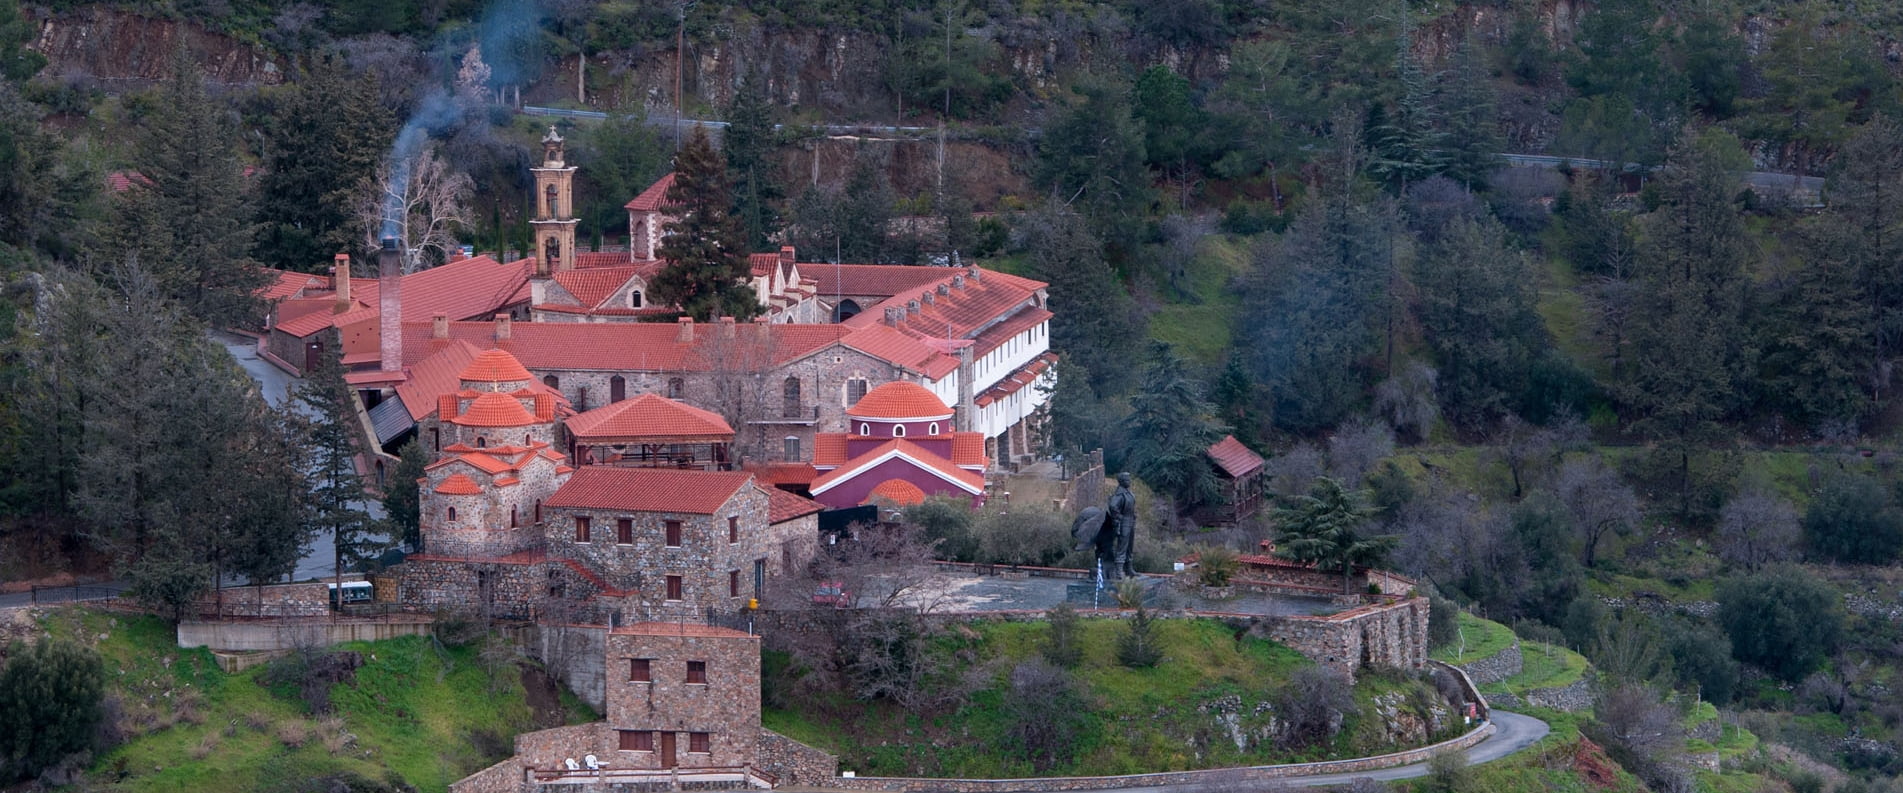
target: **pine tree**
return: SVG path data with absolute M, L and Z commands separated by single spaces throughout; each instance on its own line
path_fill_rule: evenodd
M 1144 606 L 1139 605 L 1128 623 L 1128 631 L 1119 638 L 1117 649 L 1118 661 L 1124 666 L 1132 668 L 1147 668 L 1156 666 L 1162 659 L 1162 650 L 1155 635 L 1154 619 Z
M 1856 283 L 1859 299 L 1871 315 L 1861 321 L 1867 338 L 1858 345 L 1869 356 L 1857 367 L 1870 385 L 1870 399 L 1879 406 L 1888 403 L 1890 378 L 1881 374 L 1903 350 L 1903 241 L 1903 124 L 1879 114 L 1848 140 L 1836 160 L 1838 166 L 1827 183 L 1828 205 L 1816 220 L 1815 242 L 1819 247 L 1814 256 L 1832 256 L 1836 261 L 1812 265 L 1829 271 L 1843 267 Z
M 1090 232 L 1084 219 L 1053 201 L 1037 212 L 1025 215 L 1017 226 L 1027 253 L 1032 276 L 1049 283 L 1048 292 L 1058 309 L 1052 319 L 1051 347 L 1089 376 L 1089 386 L 1099 395 L 1121 394 L 1133 376 L 1129 362 L 1139 354 L 1137 343 L 1143 336 L 1145 319 L 1103 255 L 1103 245 Z
M 1473 35 L 1462 41 L 1454 56 L 1453 68 L 1444 75 L 1444 87 L 1435 94 L 1433 120 L 1438 126 L 1438 144 L 1443 153 L 1440 157 L 1445 175 L 1473 189 L 1483 188 L 1498 165 L 1497 153 L 1504 149 L 1491 79 L 1482 53 Z
M 1348 490 L 1331 477 L 1321 477 L 1309 494 L 1297 497 L 1274 514 L 1277 526 L 1276 554 L 1290 559 L 1314 563 L 1321 569 L 1341 569 L 1344 595 L 1350 591 L 1354 566 L 1378 565 L 1398 542 L 1398 537 L 1369 535 L 1364 532 L 1376 510 L 1368 505 L 1368 492 Z
M 399 460 L 386 485 L 383 503 L 387 518 L 400 534 L 404 543 L 414 550 L 422 550 L 420 531 L 420 494 L 418 482 L 425 474 L 425 469 L 431 458 L 416 438 L 400 447 Z
M 23 83 L 39 72 L 48 63 L 45 56 L 24 46 L 36 38 L 36 26 L 21 15 L 17 0 L 0 0 L 0 79 L 16 83 Z
M 774 208 L 782 198 L 781 188 L 773 177 L 776 167 L 772 157 L 776 135 L 773 107 L 765 94 L 760 75 L 750 75 L 742 81 L 726 111 L 728 125 L 722 137 L 728 172 L 733 181 L 734 213 L 744 224 L 749 250 L 768 251 L 772 245 L 769 235 L 778 227 L 779 220 Z
M 303 412 L 311 417 L 306 438 L 309 474 L 311 480 L 309 524 L 318 536 L 329 535 L 332 539 L 336 575 L 341 576 L 343 572 L 375 557 L 383 545 L 376 537 L 380 529 L 364 508 L 365 488 L 356 466 L 355 396 L 343 377 L 341 358 L 334 345 L 326 344 L 324 359 L 319 368 L 308 374 L 295 397 Z
M 1221 486 L 1206 455 L 1207 449 L 1222 437 L 1226 429 L 1214 420 L 1215 408 L 1204 399 L 1204 386 L 1187 375 L 1184 362 L 1167 344 L 1153 341 L 1150 353 L 1151 361 L 1142 378 L 1142 385 L 1130 399 L 1131 413 L 1124 423 L 1130 437 L 1129 467 L 1156 491 L 1173 497 L 1180 511 L 1187 512 L 1201 506 L 1221 503 Z
M 1536 311 L 1535 272 L 1524 254 L 1507 246 L 1505 229 L 1490 219 L 1480 222 L 1462 218 L 1449 225 L 1438 242 L 1417 258 L 1414 270 L 1419 322 L 1438 367 L 1438 390 L 1442 406 L 1456 422 L 1477 429 L 1504 415 L 1528 388 L 1532 368 L 1547 345 L 1545 329 Z
M 182 51 L 174 59 L 171 75 L 162 86 L 134 150 L 134 162 L 145 183 L 121 194 L 113 243 L 117 252 L 132 254 L 154 277 L 162 295 L 177 301 L 193 316 L 214 324 L 232 326 L 255 323 L 258 316 L 257 290 L 265 284 L 266 276 L 249 257 L 253 235 L 246 186 L 238 157 L 238 125 L 229 108 L 208 95 L 201 72 Z
M 896 198 L 882 162 L 868 150 L 862 149 L 856 153 L 852 167 L 843 186 L 834 197 L 833 220 L 838 249 L 844 262 L 889 263 L 891 226 Z
M 391 139 L 393 120 L 379 100 L 374 75 L 352 76 L 340 54 L 315 55 L 306 65 L 303 78 L 289 86 L 283 102 L 269 121 L 263 174 L 260 178 L 258 259 L 272 267 L 306 272 L 329 263 L 336 252 L 353 250 L 363 239 L 361 206 L 366 196 L 365 181 L 374 179 Z
M 1428 75 L 1411 52 L 1413 26 L 1404 23 L 1396 38 L 1395 66 L 1403 93 L 1393 108 L 1379 123 L 1371 120 L 1368 147 L 1373 156 L 1369 163 L 1370 173 L 1378 180 L 1395 186 L 1404 193 L 1408 185 L 1418 183 L 1439 172 L 1443 167 L 1441 147 L 1444 138 L 1438 128 L 1433 92 L 1436 76 Z
M 687 315 L 704 322 L 718 316 L 731 316 L 744 321 L 758 313 L 759 307 L 752 287 L 747 283 L 750 273 L 743 227 L 733 212 L 724 162 L 698 126 L 675 158 L 675 180 L 667 195 L 668 201 L 678 207 L 678 219 L 666 224 L 667 235 L 656 253 L 667 262 L 649 286 L 656 301 L 676 305 Z
M 101 658 L 93 650 L 68 640 L 48 638 L 30 645 L 16 644 L 8 648 L 6 664 L 0 668 L 0 782 L 31 778 L 68 756 L 90 748 L 102 716 L 102 703 L 105 692 L 105 670 Z
M 590 157 L 578 173 L 595 187 L 588 192 L 581 215 L 587 224 L 599 228 L 624 229 L 627 217 L 623 204 L 666 173 L 669 150 L 653 127 L 648 124 L 645 110 L 637 105 L 633 108 L 615 108 L 601 124 L 583 128 L 581 141 L 587 144 Z M 495 223 L 500 236 L 502 229 L 498 207 Z
M 1119 85 L 1087 82 L 1074 87 L 1076 102 L 1047 125 L 1039 144 L 1038 159 L 1033 170 L 1033 181 L 1054 199 L 1076 209 L 1087 220 L 1093 234 L 1104 241 L 1113 260 L 1119 260 L 1134 244 L 1142 223 L 1136 222 L 1152 201 L 1143 129 L 1133 118 L 1129 92 Z

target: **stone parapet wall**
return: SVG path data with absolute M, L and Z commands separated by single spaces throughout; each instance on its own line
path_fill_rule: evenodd
M 838 775 L 838 757 L 824 751 L 763 728 L 760 734 L 757 768 L 777 777 L 780 786 L 801 787 L 830 786 Z
M 518 793 L 525 788 L 526 769 L 515 758 L 511 757 L 450 784 L 447 789 L 448 793 Z
M 1482 719 L 1490 718 L 1490 706 L 1487 700 L 1478 689 L 1477 685 L 1467 673 L 1459 667 L 1430 659 L 1426 663 L 1436 671 L 1450 675 L 1458 684 L 1465 701 L 1473 703 L 1477 706 L 1477 715 Z
M 606 709 L 605 660 L 607 628 L 603 626 L 542 624 L 536 627 L 533 648 L 538 659 L 576 695 L 598 711 Z
M 1524 706 L 1547 708 L 1569 712 L 1583 712 L 1591 709 L 1593 704 L 1592 687 L 1587 679 L 1583 678 L 1565 686 L 1529 690 L 1518 694 L 1499 692 L 1492 695 L 1493 703 L 1508 708 Z
M 1406 669 L 1419 669 L 1425 664 L 1429 604 L 1424 597 L 1389 604 L 1363 606 L 1336 614 L 1320 617 L 1294 617 L 1274 618 L 1258 624 L 1257 631 L 1300 652 L 1318 663 L 1339 671 L 1351 679 L 1361 666 L 1385 666 Z
M 396 568 L 399 590 L 399 601 L 407 608 L 420 610 L 475 611 L 492 617 L 514 619 L 531 619 L 546 577 L 540 564 L 507 564 L 477 559 L 425 559 L 411 558 Z
M 897 793 L 1057 793 L 1063 791 L 1133 788 L 1164 788 L 1174 786 L 1230 786 L 1245 790 L 1254 783 L 1314 775 L 1363 772 L 1423 762 L 1441 754 L 1464 751 L 1491 736 L 1497 728 L 1488 721 L 1460 737 L 1426 747 L 1378 756 L 1335 761 L 1106 777 L 1066 777 L 1011 779 L 940 779 L 876 777 L 836 778 L 822 786 L 832 789 Z
M 1500 682 L 1517 675 L 1523 671 L 1523 655 L 1520 641 L 1516 638 L 1510 646 L 1492 655 L 1459 666 L 1476 684 L 1483 685 Z
M 518 768 L 525 767 L 541 770 L 555 770 L 563 768 L 565 759 L 574 759 L 579 763 L 588 753 L 612 761 L 612 737 L 605 722 L 593 722 L 586 724 L 560 727 L 518 734 L 514 740 L 514 756 L 510 759 Z
M 236 617 L 304 617 L 329 615 L 329 591 L 327 583 L 298 583 L 277 585 L 228 587 L 200 596 L 186 609 L 187 613 Z M 362 576 L 352 575 L 344 578 L 345 582 L 362 581 Z

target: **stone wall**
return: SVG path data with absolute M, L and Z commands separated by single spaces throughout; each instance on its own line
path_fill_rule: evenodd
M 606 704 L 604 669 L 607 628 L 599 626 L 555 624 L 536 625 L 533 646 L 538 659 L 575 694 L 597 710 L 605 710 Z
M 1332 615 L 1313 617 L 1302 616 L 1277 618 L 1260 624 L 1256 630 L 1351 678 L 1363 666 L 1384 666 L 1416 670 L 1425 664 L 1428 606 L 1424 597 L 1394 603 L 1362 606 Z
M 447 789 L 448 793 L 519 793 L 524 789 L 527 770 L 516 758 L 512 757 L 450 784 Z
M 606 723 L 612 730 L 650 733 L 652 750 L 615 750 L 612 761 L 617 769 L 664 768 L 663 742 L 671 734 L 675 739 L 675 760 L 680 768 L 753 765 L 760 747 L 760 638 L 731 630 L 694 625 L 651 624 L 613 629 L 608 636 L 605 666 L 607 685 Z M 690 735 L 700 733 L 708 736 L 707 752 L 691 751 Z M 631 664 L 640 663 L 648 679 L 632 679 Z M 703 675 L 697 683 L 689 675 L 696 664 Z
M 546 578 L 539 564 L 534 562 L 504 562 L 492 559 L 459 559 L 426 554 L 411 556 L 396 568 L 399 588 L 399 601 L 409 608 L 424 610 L 472 610 L 495 618 L 530 619 Z
M 1523 659 L 1520 641 L 1516 638 L 1510 646 L 1492 655 L 1459 666 L 1476 684 L 1483 685 L 1500 682 L 1519 674 L 1523 669 Z
M 1056 793 L 1064 791 L 1146 788 L 1160 789 L 1179 786 L 1229 787 L 1240 790 L 1252 789 L 1257 783 L 1306 776 L 1363 772 L 1422 762 L 1442 754 L 1463 751 L 1483 741 L 1498 729 L 1489 721 L 1460 737 L 1431 746 L 1378 756 L 1335 761 L 1106 777 L 1063 777 L 1016 779 L 936 779 L 875 777 L 835 778 L 823 786 L 835 789 L 897 793 Z
M 177 642 L 179 647 L 205 647 L 217 651 L 268 651 L 310 646 L 326 646 L 347 641 L 373 641 L 429 633 L 434 620 L 426 616 L 406 616 L 401 618 L 365 620 L 339 620 L 317 619 L 301 621 L 221 622 L 182 621 L 177 627 Z
M 768 559 L 768 496 L 756 487 L 743 486 L 713 515 L 681 513 L 624 512 L 589 509 L 548 509 L 548 549 L 551 556 L 577 560 L 600 576 L 610 587 L 629 592 L 622 616 L 623 622 L 701 620 L 709 612 L 733 612 L 757 595 L 753 583 L 755 562 Z M 666 546 L 664 525 L 668 520 L 681 522 L 680 545 Z M 574 525 L 578 515 L 590 518 L 590 542 L 578 542 Z M 681 576 L 681 599 L 668 599 L 666 576 Z M 618 521 L 632 520 L 631 543 L 618 543 Z M 738 519 L 738 542 L 730 542 L 728 518 Z M 735 594 L 729 576 L 738 572 L 740 588 Z
M 588 754 L 594 754 L 603 759 L 612 759 L 612 736 L 605 722 L 593 722 L 586 724 L 560 727 L 518 734 L 514 740 L 514 756 L 511 760 L 519 766 L 543 770 L 556 770 L 564 767 L 564 760 L 572 758 L 579 762 Z
M 777 777 L 779 786 L 804 787 L 829 786 L 838 775 L 838 758 L 834 755 L 766 729 L 761 729 L 757 765 L 762 770 Z
M 1459 667 L 1431 659 L 1426 662 L 1436 673 L 1450 675 L 1459 686 L 1464 701 L 1477 705 L 1477 715 L 1483 719 L 1490 718 L 1490 707 L 1488 701 L 1480 692 L 1475 682 Z
M 1490 697 L 1493 703 L 1505 707 L 1533 706 L 1571 712 L 1583 712 L 1591 709 L 1593 704 L 1591 684 L 1587 679 L 1583 678 L 1565 686 L 1530 690 L 1517 694 L 1499 691 Z
M 199 596 L 185 612 L 206 615 L 215 614 L 232 617 L 299 617 L 326 616 L 330 611 L 328 582 L 253 586 L 227 587 Z M 364 578 L 358 574 L 344 577 L 345 582 L 360 581 Z

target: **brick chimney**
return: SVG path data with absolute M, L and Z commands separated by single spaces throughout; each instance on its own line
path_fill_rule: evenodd
M 340 253 L 335 256 L 332 271 L 332 286 L 336 296 L 333 313 L 343 313 L 349 310 L 354 306 L 351 295 L 350 272 L 350 261 L 348 253 Z
M 677 342 L 682 343 L 691 343 L 694 339 L 694 320 L 690 317 L 682 317 L 677 320 L 678 326 Z
M 793 264 L 796 260 L 796 250 L 793 245 L 782 246 L 779 250 L 779 261 L 784 264 Z
M 512 340 L 512 317 L 507 313 L 496 313 L 494 317 L 494 337 L 497 342 Z
M 403 273 L 402 255 L 394 238 L 384 238 L 378 256 L 379 273 L 380 347 L 380 369 L 385 372 L 398 372 L 402 370 L 401 303 L 401 280 Z
M 449 326 L 448 315 L 439 313 L 432 316 L 432 323 L 431 338 L 445 340 L 449 338 L 448 330 Z
M 730 316 L 723 316 L 719 318 L 719 336 L 723 339 L 730 339 L 734 337 L 736 322 L 734 317 Z

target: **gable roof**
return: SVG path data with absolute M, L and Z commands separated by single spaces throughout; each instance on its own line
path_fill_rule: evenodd
M 525 259 L 503 264 L 488 256 L 478 256 L 401 276 L 401 321 L 428 323 L 434 315 L 443 314 L 454 320 L 477 318 L 486 319 L 499 309 L 522 301 L 535 259 Z M 379 317 L 381 282 L 377 279 L 353 279 L 351 283 L 353 302 L 357 307 L 341 314 L 324 311 L 313 312 L 278 324 L 277 329 L 295 337 L 303 338 L 326 328 L 341 327 L 363 319 Z
M 754 480 L 747 472 L 719 472 L 667 469 L 622 468 L 607 466 L 585 466 L 577 470 L 544 504 L 549 507 L 700 514 L 712 515 Z
M 769 499 L 769 524 L 778 524 L 823 511 L 825 507 L 819 503 L 776 487 L 763 488 Z
M 1243 444 L 1232 435 L 1227 435 L 1208 448 L 1206 452 L 1216 465 L 1232 478 L 1240 479 L 1260 470 L 1265 463 L 1265 459 Z
M 641 212 L 660 211 L 673 205 L 666 201 L 666 194 L 675 182 L 675 174 L 670 171 L 639 194 L 625 205 L 625 209 Z
M 439 396 L 459 391 L 461 380 L 460 374 L 478 354 L 477 347 L 467 342 L 454 339 L 406 369 L 408 377 L 394 387 L 413 420 L 420 420 L 437 408 Z
M 645 393 L 628 399 L 578 414 L 568 419 L 565 426 L 571 436 L 586 442 L 625 438 L 649 439 L 653 442 L 717 442 L 731 440 L 734 434 L 732 427 L 718 414 L 650 393 Z
M 974 398 L 974 404 L 981 408 L 989 405 L 1019 391 L 1035 382 L 1058 358 L 1056 353 L 1046 352 L 991 386 Z
M 808 263 L 801 268 L 801 274 L 817 282 L 817 294 L 824 296 L 861 297 L 868 296 L 887 297 L 924 288 L 952 275 L 953 269 L 930 266 Z
M 866 451 L 837 468 L 822 474 L 811 483 L 810 491 L 817 495 L 853 478 L 857 474 L 889 459 L 903 459 L 915 467 L 972 494 L 981 494 L 984 489 L 984 477 L 982 473 L 963 469 L 916 443 L 902 439 L 893 439 Z
M 617 292 L 639 273 L 642 268 L 632 264 L 613 265 L 561 271 L 553 274 L 552 279 L 574 296 L 582 308 L 596 308 Z
M 679 323 L 612 322 L 604 323 L 537 322 L 513 323 L 509 340 L 496 340 L 494 322 L 451 322 L 448 329 L 449 338 L 510 351 L 530 371 L 569 370 L 610 371 L 712 371 L 720 364 L 736 365 L 736 358 L 758 357 L 774 366 L 797 360 L 838 342 L 850 332 L 837 325 L 736 323 L 731 336 L 722 336 L 723 329 L 712 323 L 695 324 L 693 341 L 681 342 Z M 405 358 L 427 354 L 445 340 L 431 338 L 432 323 L 424 322 L 403 325 Z

